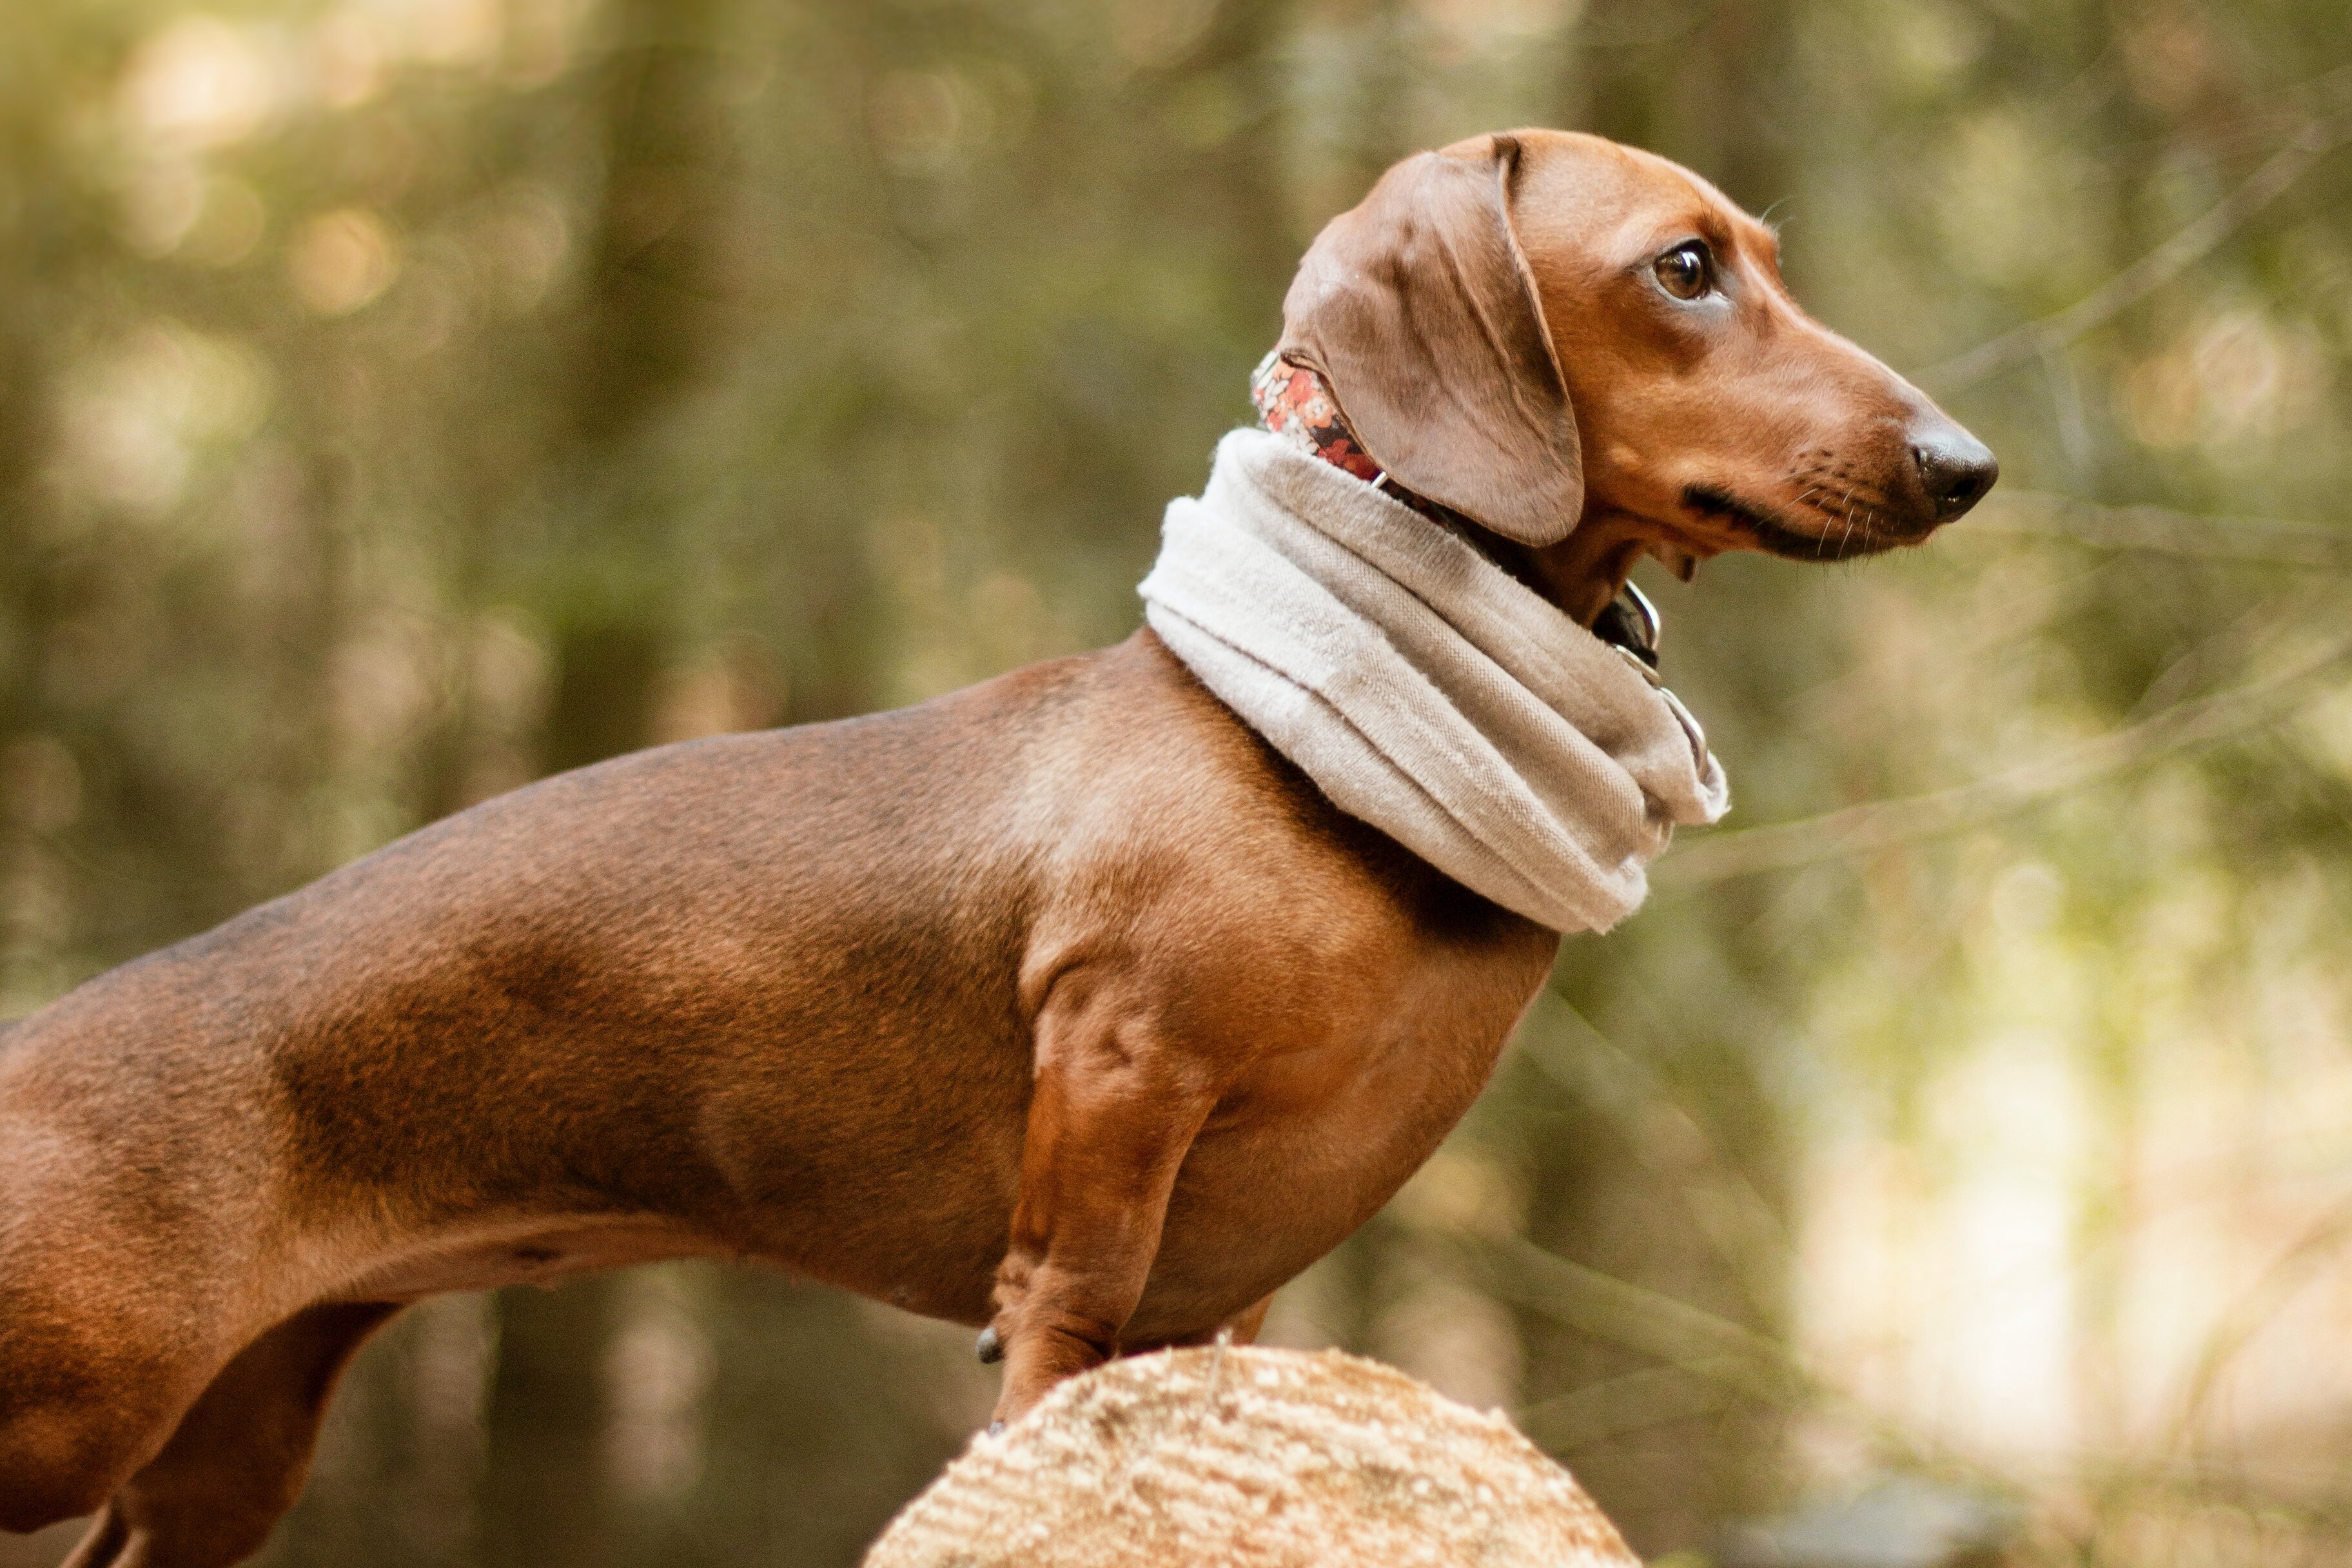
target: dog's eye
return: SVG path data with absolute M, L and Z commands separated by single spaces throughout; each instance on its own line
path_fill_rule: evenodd
M 1661 256 L 1654 264 L 1654 271 L 1663 288 L 1675 298 L 1688 300 L 1697 299 L 1708 292 L 1712 285 L 1712 259 L 1706 244 L 1694 240 L 1681 245 Z

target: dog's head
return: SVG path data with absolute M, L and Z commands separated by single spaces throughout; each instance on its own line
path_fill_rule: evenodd
M 1570 612 L 1588 621 L 1612 597 L 1638 555 L 1652 552 L 1687 578 L 1698 559 L 1746 548 L 1806 560 L 1842 559 L 1916 542 L 1976 504 L 1998 475 L 1992 454 L 1894 371 L 1806 315 L 1780 281 L 1776 236 L 1698 176 L 1664 159 L 1589 135 L 1526 130 L 1475 139 L 1396 164 L 1358 206 L 1332 220 L 1310 248 L 1285 302 L 1284 354 L 1319 372 L 1364 448 L 1403 488 L 1448 507 L 1527 550 L 1523 560 Z

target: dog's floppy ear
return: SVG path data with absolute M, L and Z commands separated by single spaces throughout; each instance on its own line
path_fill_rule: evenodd
M 1522 149 L 1515 137 L 1494 136 L 1484 157 L 1425 152 L 1391 168 L 1358 206 L 1330 221 L 1310 247 L 1285 300 L 1283 355 L 1319 372 L 1364 449 L 1402 486 L 1524 544 L 1555 543 L 1572 530 L 1582 509 L 1583 483 L 1576 421 L 1531 275 L 1512 227 L 1508 210 Z

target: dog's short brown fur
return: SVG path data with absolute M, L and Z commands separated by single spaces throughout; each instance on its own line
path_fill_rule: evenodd
M 1114 648 L 1027 668 L 912 710 L 835 724 L 669 746 L 547 781 L 446 820 L 221 929 L 106 974 L 0 1034 L 0 1525 L 21 1531 L 102 1509 L 78 1562 L 212 1568 L 253 1552 L 299 1489 L 321 1407 L 350 1352 L 405 1301 L 657 1258 L 714 1254 L 776 1263 L 922 1313 L 995 1329 L 1007 1356 L 1001 1416 L 1111 1353 L 1254 1328 L 1270 1293 L 1374 1213 L 1456 1121 L 1552 961 L 1557 936 L 1459 888 L 1328 802 L 1143 631 Z M 1895 375 L 1800 313 L 1779 282 L 1771 234 L 1676 165 L 1592 138 L 1533 131 L 1409 160 L 1318 241 L 1288 302 L 1286 343 L 1317 365 L 1392 479 L 1493 525 L 1497 556 L 1589 621 L 1644 550 L 1681 565 L 1726 548 L 1838 556 L 1918 538 L 1990 482 L 1949 478 L 1974 444 Z M 1657 258 L 1704 243 L 1710 291 L 1677 299 Z

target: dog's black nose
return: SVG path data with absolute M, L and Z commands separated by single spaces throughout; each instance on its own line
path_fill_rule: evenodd
M 1912 448 L 1924 489 L 1937 525 L 1948 522 L 1966 513 L 1991 489 L 1999 475 L 1999 465 L 1990 450 L 1958 425 L 1949 425 L 1916 438 Z

